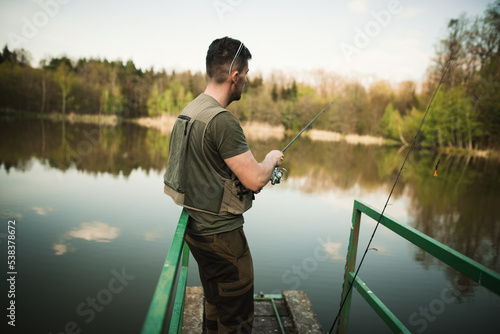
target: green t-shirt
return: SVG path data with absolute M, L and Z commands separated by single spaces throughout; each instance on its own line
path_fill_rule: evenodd
M 249 147 L 240 124 L 236 117 L 227 110 L 214 117 L 208 125 L 206 131 L 204 139 L 204 152 L 211 166 L 221 175 L 228 178 L 233 173 L 223 160 L 248 151 Z M 216 215 L 188 209 L 186 209 L 190 217 L 187 229 L 189 233 L 197 235 L 208 235 L 231 231 L 242 226 L 244 222 L 243 214 L 237 215 L 230 214 L 220 215 Z M 205 103 L 210 101 L 210 104 L 221 105 L 212 97 L 202 93 L 197 99 L 204 100 Z

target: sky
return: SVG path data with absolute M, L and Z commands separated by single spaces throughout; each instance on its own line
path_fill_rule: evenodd
M 41 59 L 65 55 L 74 60 L 81 58 L 105 58 L 109 60 L 133 60 L 137 67 L 145 69 L 205 72 L 205 58 L 208 47 L 214 39 L 227 36 L 241 40 L 251 50 L 250 74 L 257 73 L 266 77 L 275 74 L 304 78 L 318 70 L 353 78 L 397 82 L 406 80 L 423 81 L 439 41 L 446 37 L 446 27 L 449 20 L 465 13 L 469 17 L 481 16 L 492 0 L 354 0 L 342 1 L 310 0 L 306 1 L 220 0 L 192 1 L 170 0 L 99 0 L 0 0 L 0 44 L 12 49 L 23 48 L 31 53 L 33 66 L 38 66 Z

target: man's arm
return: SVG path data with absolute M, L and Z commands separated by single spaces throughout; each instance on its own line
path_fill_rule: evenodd
M 249 149 L 248 151 L 232 157 L 224 159 L 225 162 L 245 187 L 257 193 L 269 182 L 275 167 L 281 165 L 284 158 L 284 156 L 282 152 L 278 150 L 274 150 L 268 153 L 265 158 L 261 163 L 257 162 Z

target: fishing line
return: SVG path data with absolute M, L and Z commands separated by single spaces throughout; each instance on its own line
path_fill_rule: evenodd
M 345 296 L 341 303 L 340 308 L 332 325 L 328 333 L 332 332 L 338 319 L 355 281 L 366 255 L 369 250 L 370 246 L 390 199 L 400 177 L 405 164 L 414 147 L 417 138 L 420 134 L 422 126 L 424 123 L 431 106 L 438 91 L 448 71 L 453 60 L 449 60 L 447 66 L 444 71 L 437 87 L 434 92 L 434 93 L 426 110 L 423 117 L 415 136 L 411 144 L 407 154 L 404 160 L 385 204 L 369 241 L 364 253 L 359 263 L 358 269 L 356 271 Z

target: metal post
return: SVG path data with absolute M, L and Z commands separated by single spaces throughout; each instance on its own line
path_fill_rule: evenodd
M 348 324 L 350 311 L 350 306 L 351 298 L 352 294 L 347 295 L 350 283 L 349 276 L 350 278 L 350 273 L 354 273 L 355 269 L 359 235 L 361 215 L 361 211 L 354 208 L 352 218 L 352 223 L 345 269 L 344 280 L 342 292 L 341 301 L 346 300 L 341 310 L 340 319 L 337 332 L 340 333 L 347 333 Z
M 188 271 L 189 253 L 189 248 L 186 242 L 184 240 L 182 251 L 182 260 L 181 269 L 176 292 L 174 305 L 171 316 L 170 323 L 169 333 L 181 333 L 182 331 L 183 317 L 184 313 L 185 297 L 187 278 Z

